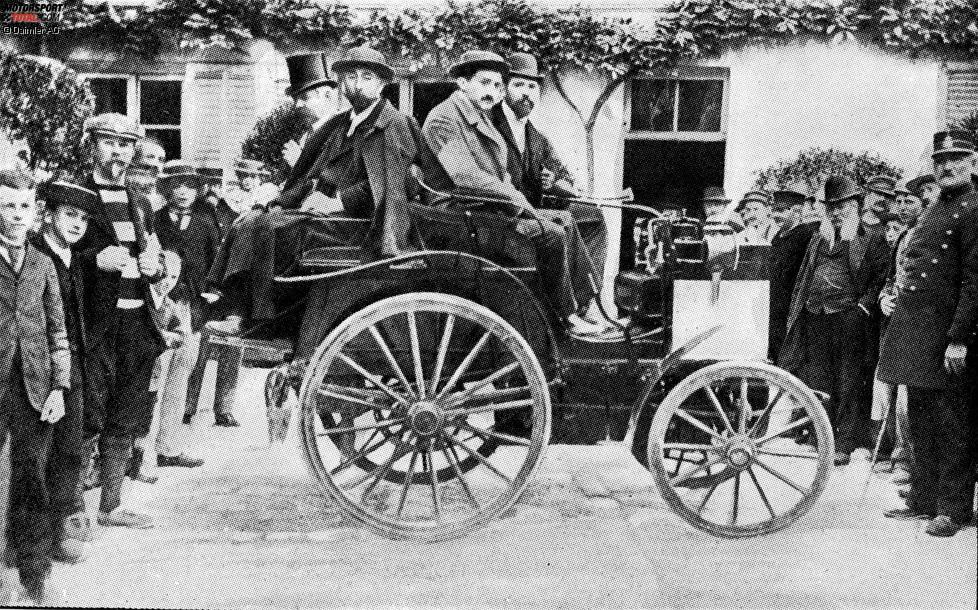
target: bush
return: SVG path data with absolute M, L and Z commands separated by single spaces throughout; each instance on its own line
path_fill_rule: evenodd
M 282 153 L 285 143 L 291 140 L 298 141 L 315 121 L 310 112 L 302 108 L 296 107 L 292 101 L 288 101 L 258 121 L 242 144 L 242 154 L 244 158 L 260 160 L 272 171 L 272 182 L 280 183 L 287 177 L 290 167 L 285 163 Z
M 59 177 L 78 176 L 84 173 L 86 159 L 81 142 L 84 121 L 94 112 L 94 99 L 86 83 L 80 81 L 74 71 L 51 59 L 17 54 L 0 50 L 0 82 L 4 83 L 4 92 L 0 99 L 0 130 L 9 140 L 25 140 L 31 151 L 30 170 L 56 173 Z
M 811 192 L 816 193 L 829 175 L 846 175 L 853 179 L 862 187 L 873 176 L 884 175 L 899 179 L 904 172 L 875 153 L 863 152 L 857 154 L 832 148 L 824 149 L 815 147 L 802 152 L 794 159 L 780 161 L 768 168 L 758 171 L 755 188 L 774 190 L 787 187 L 793 183 L 802 182 L 807 184 Z

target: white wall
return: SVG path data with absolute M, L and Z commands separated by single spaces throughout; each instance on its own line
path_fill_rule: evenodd
M 922 153 L 928 148 L 937 124 L 939 64 L 932 60 L 912 61 L 905 56 L 892 54 L 854 43 L 828 44 L 810 41 L 772 48 L 757 46 L 729 53 L 713 64 L 729 67 L 731 72 L 725 186 L 730 195 L 739 197 L 754 184 L 755 172 L 812 146 L 833 147 L 854 152 L 876 152 L 910 174 L 916 174 Z

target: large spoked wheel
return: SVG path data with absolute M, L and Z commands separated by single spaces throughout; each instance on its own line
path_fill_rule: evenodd
M 689 523 L 716 536 L 735 538 L 767 534 L 787 527 L 811 508 L 826 486 L 834 449 L 830 423 L 820 401 L 805 384 L 781 369 L 762 363 L 721 362 L 699 369 L 676 385 L 658 407 L 651 425 L 648 448 L 648 463 L 661 494 L 671 508 Z
M 545 376 L 527 341 L 508 323 L 486 307 L 460 297 L 436 293 L 411 293 L 382 300 L 345 319 L 321 344 L 308 368 L 301 392 L 303 443 L 307 459 L 319 483 L 343 511 L 388 537 L 435 541 L 461 536 L 486 524 L 515 503 L 543 458 L 550 432 L 550 396 Z

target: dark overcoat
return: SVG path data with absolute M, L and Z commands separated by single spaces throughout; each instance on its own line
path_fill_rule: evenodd
M 813 235 L 818 231 L 819 223 L 814 222 L 797 225 L 787 230 L 779 231 L 772 240 L 770 250 L 770 297 L 769 320 L 769 357 L 772 361 L 776 360 L 786 333 L 788 315 L 790 310 L 792 292 L 809 244 Z
M 862 305 L 871 315 L 878 310 L 878 297 L 884 283 L 889 257 L 889 247 L 882 233 L 874 231 L 867 232 L 860 226 L 856 236 L 848 245 L 848 261 L 854 288 L 858 298 L 858 305 Z M 817 264 L 817 254 L 821 243 L 825 238 L 816 231 L 810 239 L 801 268 L 793 288 L 786 328 L 786 333 L 777 364 L 789 372 L 796 373 L 805 365 L 806 341 L 803 316 Z M 865 342 L 864 336 L 853 336 L 852 341 Z
M 950 342 L 966 343 L 978 319 L 978 194 L 971 185 L 951 193 L 945 192 L 938 201 L 923 212 L 906 248 L 906 286 L 899 288 L 895 308 L 882 341 L 878 375 L 881 380 L 888 383 L 939 389 L 947 387 L 950 380 L 944 368 L 944 354 Z

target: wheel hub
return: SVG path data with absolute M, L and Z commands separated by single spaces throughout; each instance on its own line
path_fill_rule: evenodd
M 756 449 L 755 445 L 751 439 L 744 437 L 734 437 L 728 442 L 725 450 L 725 454 L 727 462 L 731 467 L 741 470 L 747 469 L 752 463 L 756 454 Z
M 433 403 L 425 401 L 421 401 L 412 405 L 408 413 L 408 419 L 414 432 L 421 437 L 430 437 L 435 435 L 442 429 L 444 422 L 444 412 L 439 406 Z

